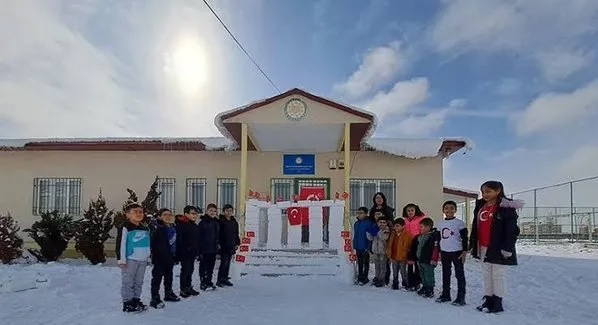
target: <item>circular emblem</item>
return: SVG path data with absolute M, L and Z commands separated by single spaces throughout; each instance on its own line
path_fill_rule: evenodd
M 302 158 L 301 157 L 297 157 L 295 161 L 295 163 L 299 165 L 300 164 L 302 163 Z
M 285 103 L 284 110 L 285 114 L 289 120 L 295 121 L 299 121 L 303 119 L 306 115 L 307 111 L 307 106 L 305 102 L 299 98 L 293 98 Z

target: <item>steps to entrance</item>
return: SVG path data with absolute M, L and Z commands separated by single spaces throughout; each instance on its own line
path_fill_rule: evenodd
M 254 249 L 247 257 L 241 276 L 253 275 L 277 277 L 278 276 L 335 276 L 339 273 L 340 263 L 339 256 L 335 250 L 313 249 Z

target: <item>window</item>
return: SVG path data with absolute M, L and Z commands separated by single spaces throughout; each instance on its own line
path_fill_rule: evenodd
M 60 213 L 71 215 L 79 215 L 81 212 L 81 178 L 34 178 L 33 215 L 39 215 L 43 213 L 56 210 Z
M 226 178 L 222 179 L 217 179 L 217 202 L 218 208 L 222 211 L 223 206 L 226 204 L 231 204 L 234 208 L 236 212 L 237 208 L 236 204 L 237 202 L 237 179 Z
M 388 205 L 396 209 L 395 202 L 396 193 L 395 180 L 391 179 L 350 179 L 350 208 L 352 213 L 355 213 L 359 207 L 364 206 L 368 208 L 368 209 L 372 207 L 374 194 L 381 191 L 386 196 Z
M 186 182 L 186 205 L 189 205 L 198 207 L 204 211 L 205 211 L 206 199 L 206 180 L 201 178 L 189 178 Z
M 294 184 L 294 179 L 276 178 L 272 178 L 271 181 L 271 197 L 273 202 L 277 201 L 279 197 L 282 198 L 282 201 L 289 201 L 292 199 Z
M 157 208 L 159 209 L 163 208 L 167 208 L 175 212 L 175 182 L 176 184 L 175 178 L 158 178 L 158 188 L 157 190 L 161 193 L 157 201 Z

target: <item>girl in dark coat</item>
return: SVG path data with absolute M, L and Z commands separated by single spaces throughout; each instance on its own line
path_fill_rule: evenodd
M 386 196 L 381 192 L 377 192 L 373 198 L 373 205 L 370 211 L 370 219 L 374 224 L 377 222 L 375 216 L 376 212 L 380 212 L 388 222 L 391 226 L 394 220 L 394 216 L 395 208 L 388 206 Z M 391 270 L 390 259 L 388 259 L 387 262 L 386 275 L 385 273 L 384 279 L 385 284 L 388 285 L 390 281 Z
M 505 265 L 517 265 L 517 260 L 515 246 L 519 231 L 517 223 L 518 215 L 516 210 L 523 207 L 523 201 L 509 199 L 505 196 L 503 184 L 497 181 L 486 181 L 481 187 L 482 199 L 477 200 L 474 211 L 474 216 L 471 233 L 470 242 L 472 257 L 481 260 L 484 280 L 484 292 L 483 303 L 477 309 L 484 312 L 495 313 L 503 311 Z

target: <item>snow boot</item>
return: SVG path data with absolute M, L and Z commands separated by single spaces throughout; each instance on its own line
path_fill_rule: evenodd
M 451 304 L 454 306 L 465 306 L 466 304 L 465 299 L 462 297 L 457 297 Z
M 132 300 L 134 304 L 140 311 L 144 311 L 147 310 L 148 306 L 143 303 L 140 298 L 133 298 Z
M 434 298 L 434 289 L 430 287 L 427 287 L 423 295 L 421 295 L 425 298 Z
M 172 291 L 167 291 L 169 292 L 165 292 L 164 299 L 164 301 L 169 302 L 176 302 L 182 300 Z
M 153 296 L 150 302 L 150 306 L 156 309 L 161 309 L 165 307 L 165 305 L 163 301 L 161 300 L 159 296 L 155 296 L 154 298 Z
M 446 294 L 444 293 L 437 299 L 436 300 L 437 303 L 441 303 L 450 302 L 451 300 L 450 294 Z
M 224 285 L 230 287 L 234 286 L 232 282 L 228 279 L 225 279 L 223 282 Z
M 136 313 L 140 312 L 139 308 L 138 307 L 133 300 L 130 300 L 126 302 L 123 302 L 123 307 L 122 311 L 128 313 Z
M 398 281 L 393 281 L 392 286 L 392 290 L 399 290 L 399 285 Z
M 189 288 L 188 289 L 188 293 L 192 296 L 197 296 L 201 293 L 197 291 L 192 287 L 191 287 Z
M 493 303 L 490 307 L 489 313 L 497 313 L 502 312 L 504 311 L 503 306 L 503 301 L 502 297 L 494 296 L 493 297 Z
M 494 303 L 494 296 L 485 296 L 482 298 L 483 302 L 482 304 L 476 307 L 477 310 L 481 312 L 489 312 L 491 307 Z

